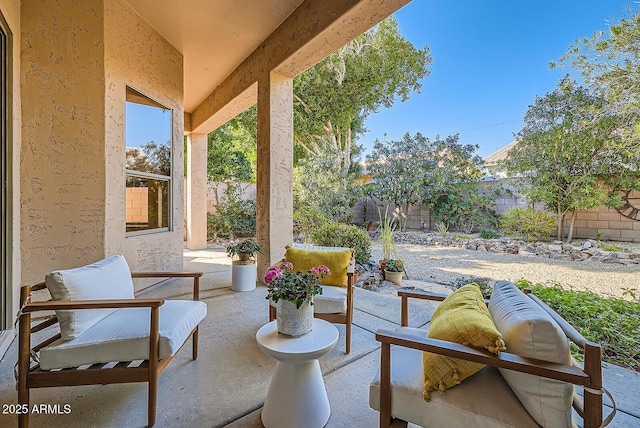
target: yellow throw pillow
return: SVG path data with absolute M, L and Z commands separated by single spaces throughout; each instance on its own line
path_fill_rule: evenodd
M 433 313 L 427 337 L 453 342 L 487 350 L 495 354 L 506 349 L 501 334 L 496 328 L 477 284 L 473 283 L 464 286 L 457 290 L 444 300 Z M 426 352 L 423 354 L 424 374 L 424 399 L 430 401 L 430 391 L 437 390 L 442 393 L 483 368 L 482 364 Z
M 331 273 L 322 280 L 322 285 L 327 285 L 347 287 L 347 270 L 353 255 L 353 250 L 349 249 L 345 250 L 314 250 L 291 247 L 288 247 L 285 255 L 285 260 L 293 264 L 294 271 L 304 271 L 316 266 L 324 265 L 328 267 Z

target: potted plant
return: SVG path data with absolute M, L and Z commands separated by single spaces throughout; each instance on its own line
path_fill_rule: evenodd
M 257 277 L 257 267 L 255 258 L 257 254 L 262 253 L 261 246 L 253 239 L 248 239 L 234 243 L 230 243 L 226 248 L 227 253 L 232 259 L 232 289 L 235 291 L 249 291 L 255 289 Z
M 385 261 L 385 279 L 386 279 L 397 285 L 401 285 L 402 277 L 404 269 L 404 265 L 402 260 L 398 259 L 389 259 Z
M 274 301 L 277 305 L 277 329 L 281 333 L 296 337 L 300 336 L 312 330 L 313 325 L 313 296 L 323 293 L 319 281 L 331 272 L 324 264 L 305 271 L 294 271 L 291 263 L 286 262 L 269 268 L 264 278 L 268 291 L 266 298 Z

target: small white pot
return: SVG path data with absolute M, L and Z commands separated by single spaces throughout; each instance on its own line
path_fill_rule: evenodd
M 257 266 L 254 260 L 246 261 L 233 260 L 232 265 L 232 289 L 235 291 L 250 291 L 256 289 L 257 275 Z
M 304 301 L 300 308 L 296 308 L 296 304 L 290 301 L 282 299 L 279 299 L 277 303 L 277 328 L 278 332 L 295 337 L 301 336 L 312 330 L 313 326 L 313 316 L 314 314 L 313 307 L 309 301 Z
M 391 272 L 387 270 L 385 270 L 385 279 L 397 285 L 401 285 L 403 272 Z

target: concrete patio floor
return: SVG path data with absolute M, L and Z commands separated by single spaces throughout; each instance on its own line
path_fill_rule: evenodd
M 208 315 L 201 325 L 199 359 L 192 362 L 188 346 L 181 351 L 160 378 L 156 427 L 261 427 L 260 413 L 276 363 L 261 352 L 255 341 L 255 332 L 268 321 L 265 286 L 249 292 L 232 292 L 231 287 L 231 264 L 222 246 L 200 251 L 184 251 L 184 269 L 206 272 L 201 281 L 201 299 L 208 304 Z M 345 326 L 337 325 L 340 335 L 337 346 L 320 360 L 332 412 L 327 427 L 376 427 L 379 414 L 368 406 L 368 388 L 379 367 L 379 345 L 373 334 L 380 328 L 395 329 L 399 323 L 400 299 L 392 294 L 377 293 L 357 288 L 351 354 L 345 355 Z M 141 427 L 146 425 L 147 384 L 128 384 L 37 389 L 31 391 L 31 404 L 70 404 L 70 414 L 31 414 L 31 427 Z M 637 373 L 607 364 L 604 370 L 604 386 L 612 392 L 618 404 L 618 413 L 610 427 L 627 428 L 640 427 L 640 377 Z M 0 403 L 4 407 L 17 402 L 13 368 L 17 353 L 17 345 L 16 340 L 0 363 Z M 189 298 L 190 284 L 179 281 L 152 287 L 141 294 L 147 296 L 181 298 Z M 413 302 L 410 307 L 410 326 L 420 327 L 426 324 L 434 308 L 432 302 Z M 17 417 L 4 411 L 0 415 L 0 427 L 17 426 Z M 437 292 L 441 286 L 433 284 Z

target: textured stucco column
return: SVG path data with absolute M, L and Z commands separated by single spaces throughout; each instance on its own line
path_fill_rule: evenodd
M 187 138 L 187 171 L 186 190 L 187 248 L 194 250 L 197 249 L 205 249 L 207 245 L 207 135 L 201 134 L 190 134 Z
M 293 197 L 292 192 L 293 170 L 293 82 L 291 78 L 274 73 L 269 74 L 265 73 L 258 83 L 258 137 L 257 186 L 257 238 L 264 254 L 258 256 L 258 279 L 263 278 L 266 268 L 283 257 L 285 247 L 291 243 L 293 238 Z

